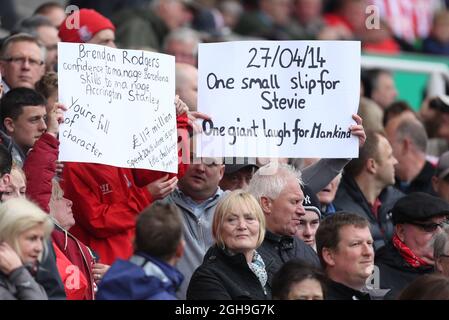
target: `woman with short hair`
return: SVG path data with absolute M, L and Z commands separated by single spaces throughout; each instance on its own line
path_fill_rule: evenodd
M 250 194 L 241 190 L 235 190 L 224 197 L 217 206 L 212 225 L 212 231 L 216 243 L 209 249 L 204 258 L 202 265 L 197 268 L 191 279 L 187 293 L 187 299 L 218 299 L 222 300 L 249 299 L 271 299 L 271 293 L 267 281 L 267 274 L 264 261 L 256 250 L 262 243 L 265 233 L 265 217 L 256 199 Z

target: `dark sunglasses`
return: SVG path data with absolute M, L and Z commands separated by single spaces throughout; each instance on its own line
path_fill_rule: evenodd
M 443 228 L 448 225 L 448 221 L 444 221 L 440 223 L 432 223 L 434 222 L 428 223 L 409 222 L 408 223 L 415 226 L 416 226 L 420 228 L 426 232 L 434 232 L 438 227 Z

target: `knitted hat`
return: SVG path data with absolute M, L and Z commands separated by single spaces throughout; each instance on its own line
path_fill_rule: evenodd
M 107 29 L 115 31 L 115 27 L 109 19 L 92 9 L 83 9 L 74 12 L 65 19 L 61 25 L 59 31 L 59 36 L 63 42 L 85 43 L 90 41 L 97 32 Z

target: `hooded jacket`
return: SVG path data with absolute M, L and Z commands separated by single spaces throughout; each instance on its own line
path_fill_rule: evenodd
M 106 273 L 99 285 L 99 289 L 97 295 L 97 300 L 176 300 L 175 293 L 183 280 L 182 274 L 172 266 L 161 260 L 141 252 L 136 252 L 129 261 L 118 259 L 110 268 Z

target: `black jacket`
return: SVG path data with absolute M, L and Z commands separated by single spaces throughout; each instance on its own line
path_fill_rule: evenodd
M 243 254 L 230 255 L 226 253 L 215 244 L 207 251 L 202 264 L 195 270 L 190 281 L 187 292 L 187 300 L 262 300 L 271 299 L 271 290 L 268 284 L 263 288 L 258 278 L 249 267 L 247 262 Z M 263 259 L 266 265 L 271 263 L 271 259 L 267 260 Z
M 428 161 L 426 161 L 424 166 L 418 175 L 409 185 L 405 185 L 396 178 L 395 188 L 397 188 L 406 194 L 409 194 L 413 192 L 424 192 L 432 195 L 436 195 L 433 189 L 432 183 L 431 181 L 433 176 L 435 172 L 435 167 Z
M 433 266 L 426 266 L 415 268 L 408 264 L 402 257 L 398 251 L 391 242 L 377 251 L 375 255 L 375 265 L 379 268 L 380 286 L 383 289 L 391 289 L 385 297 L 385 299 L 396 299 L 403 289 L 416 278 L 421 275 L 434 272 Z
M 369 293 L 364 293 L 346 286 L 340 283 L 335 282 L 329 279 L 326 284 L 326 300 L 371 300 Z
M 315 251 L 308 245 L 298 238 L 286 236 L 279 236 L 267 230 L 262 244 L 257 251 L 262 257 L 264 261 L 269 261 L 271 258 L 272 262 L 268 265 L 266 262 L 266 267 L 268 278 L 268 282 L 271 284 L 272 277 L 282 266 L 286 262 L 292 259 L 300 259 L 314 267 L 321 269 L 320 261 Z
M 393 187 L 388 187 L 383 190 L 379 196 L 379 199 L 382 203 L 378 212 L 378 221 L 372 213 L 370 205 L 366 199 L 362 192 L 353 178 L 347 175 L 343 175 L 342 179 L 337 192 L 335 199 L 333 203 L 338 211 L 342 210 L 355 213 L 369 220 L 370 225 L 370 229 L 374 242 L 374 247 L 376 250 L 385 245 L 386 242 L 392 238 L 393 232 L 393 225 L 391 219 L 391 215 L 390 211 L 396 202 L 405 195 L 401 192 Z

